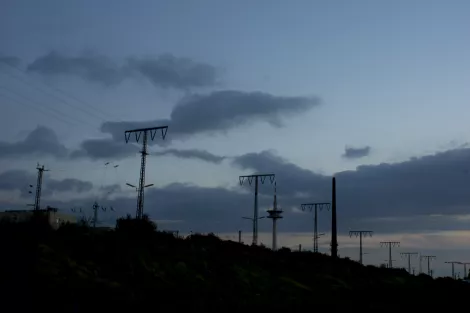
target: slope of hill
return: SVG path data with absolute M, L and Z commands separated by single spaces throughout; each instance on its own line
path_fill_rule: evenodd
M 433 279 L 425 275 L 411 276 L 404 271 L 362 266 L 356 262 L 344 259 L 334 260 L 325 255 L 302 252 L 292 252 L 286 249 L 276 252 L 260 247 L 252 247 L 220 239 L 214 236 L 195 235 L 185 239 L 178 239 L 169 234 L 156 232 L 150 222 L 125 219 L 117 222 L 116 230 L 98 231 L 82 226 L 68 225 L 54 231 L 44 224 L 36 222 L 16 224 L 4 223 L 0 225 L 0 242 L 2 254 L 0 261 L 3 302 L 2 311 L 28 312 L 34 310 L 54 312 L 126 311 L 137 312 L 145 311 L 236 312 L 295 312 L 315 309 L 333 311 L 359 310 L 373 312 L 390 312 L 406 308 L 427 309 L 462 307 L 457 300 L 470 292 L 470 287 L 462 282 L 446 279 Z

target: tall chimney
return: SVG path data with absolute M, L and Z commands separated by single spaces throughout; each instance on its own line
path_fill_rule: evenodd
M 331 255 L 334 259 L 338 257 L 338 253 L 337 232 L 337 227 L 336 206 L 336 188 L 335 177 L 333 177 L 332 180 L 332 222 L 331 229 L 332 233 L 331 244 Z

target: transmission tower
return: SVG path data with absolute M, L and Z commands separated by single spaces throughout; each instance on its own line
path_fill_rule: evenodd
M 40 206 L 41 194 L 42 184 L 43 172 L 48 171 L 50 170 L 45 169 L 44 165 L 40 166 L 37 164 L 38 175 L 37 178 L 36 191 L 35 198 L 34 211 L 36 211 L 40 210 Z
M 129 130 L 125 131 L 125 140 L 127 144 L 128 143 L 132 132 L 134 133 L 136 142 L 139 142 L 141 135 L 143 138 L 143 146 L 141 152 L 141 163 L 139 184 L 138 191 L 137 201 L 136 218 L 141 219 L 143 215 L 144 196 L 145 180 L 146 157 L 148 153 L 147 148 L 148 134 L 150 133 L 151 140 L 154 140 L 157 130 L 161 130 L 162 138 L 165 139 L 168 128 L 168 126 L 159 126 L 161 127 L 146 128 Z
M 274 184 L 274 194 L 273 209 L 267 211 L 269 215 L 268 214 L 268 218 L 272 219 L 273 223 L 272 246 L 272 250 L 275 251 L 277 250 L 277 219 L 279 219 L 284 218 L 280 215 L 282 215 L 282 209 L 278 209 L 277 204 L 277 185 L 275 181 Z
M 363 257 L 362 240 L 363 236 L 365 237 L 369 236 L 372 237 L 373 233 L 373 231 L 359 230 L 349 231 L 350 238 L 353 234 L 354 235 L 360 239 L 360 256 L 359 260 L 360 264 L 363 264 Z
M 430 261 L 436 259 L 436 256 L 428 255 L 422 255 L 424 256 L 420 256 L 420 263 L 421 265 L 421 260 L 423 259 L 427 259 L 427 263 L 428 275 L 431 276 L 432 276 L 432 272 L 430 266 Z
M 401 242 L 390 241 L 386 241 L 388 242 L 380 242 L 381 247 L 385 247 L 384 246 L 389 248 L 389 268 L 392 268 L 393 264 L 392 263 L 392 247 L 399 247 L 400 243 Z
M 384 261 L 389 263 L 389 264 L 386 265 L 388 269 L 389 268 L 393 268 L 390 266 L 390 261 L 390 260 L 386 260 L 384 260 Z M 392 260 L 391 261 L 395 261 L 397 260 Z
M 406 257 L 408 261 L 408 273 L 411 274 L 411 257 L 417 256 L 419 254 L 416 252 L 403 252 L 399 254 L 403 257 Z
M 460 265 L 461 263 L 464 267 L 464 277 L 467 278 L 469 277 L 469 273 L 467 271 L 467 265 L 470 264 L 470 262 L 460 262 Z
M 251 175 L 239 176 L 239 181 L 240 185 L 243 185 L 245 178 L 247 179 L 250 185 L 250 187 L 254 180 L 255 184 L 255 189 L 254 210 L 254 214 L 252 219 L 253 223 L 253 240 L 252 244 L 257 246 L 258 240 L 258 220 L 261 218 L 258 218 L 258 188 L 259 182 L 260 180 L 263 185 L 267 177 L 269 177 L 271 183 L 274 183 L 275 179 L 275 174 L 253 174 L 255 175 Z
M 329 203 L 323 202 L 325 203 L 309 203 L 301 204 L 301 208 L 303 212 L 307 209 L 314 212 L 314 225 L 313 246 L 313 252 L 318 252 L 318 237 L 319 239 L 318 230 L 318 212 L 317 214 L 318 209 L 322 210 L 324 208 L 328 210 L 330 209 L 330 203 Z
M 461 262 L 455 261 L 449 261 L 444 263 L 449 264 L 451 264 L 452 270 L 452 278 L 455 279 L 456 279 L 454 265 L 457 264 L 462 264 Z

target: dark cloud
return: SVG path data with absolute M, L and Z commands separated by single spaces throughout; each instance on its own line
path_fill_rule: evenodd
M 169 126 L 168 133 L 168 138 L 184 138 L 202 133 L 211 134 L 224 132 L 242 125 L 247 125 L 257 122 L 264 121 L 275 127 L 283 127 L 283 119 L 289 116 L 302 113 L 319 104 L 319 100 L 315 98 L 274 96 L 266 93 L 234 91 L 216 91 L 209 94 L 188 96 L 181 100 L 174 108 L 169 119 L 140 122 L 106 122 L 102 125 L 101 130 L 112 135 L 115 140 L 123 142 L 124 131 L 130 129 L 160 126 Z M 163 141 L 158 139 L 155 143 L 160 143 Z
M 217 72 L 216 68 L 208 64 L 198 63 L 188 58 L 179 58 L 169 54 L 165 54 L 155 58 L 128 58 L 126 68 L 131 74 L 133 72 L 142 75 L 156 86 L 166 88 L 171 87 L 181 89 L 186 89 L 192 87 L 202 87 L 213 86 L 217 84 Z
M 133 57 L 129 58 L 122 64 L 118 64 L 114 62 L 109 58 L 105 56 L 88 53 L 80 56 L 66 56 L 54 51 L 38 58 L 28 65 L 27 70 L 31 72 L 36 72 L 45 75 L 53 76 L 62 75 L 75 76 L 93 82 L 99 83 L 108 86 L 116 85 L 127 79 L 139 77 L 143 77 L 147 79 L 156 86 L 164 88 L 168 88 L 187 89 L 193 87 L 203 87 L 216 85 L 217 81 L 217 72 L 215 68 L 209 64 L 199 63 L 187 58 L 179 58 L 169 54 L 165 54 L 154 58 L 150 57 L 143 58 Z
M 112 159 L 116 160 L 125 158 L 131 156 L 135 155 L 139 150 L 137 146 L 131 143 L 126 144 L 124 140 L 122 142 L 118 142 L 111 139 L 90 139 L 82 142 L 79 149 L 74 151 L 70 154 L 71 158 L 88 158 L 93 160 Z
M 45 180 L 44 185 L 44 191 L 52 193 L 57 192 L 70 192 L 83 193 L 92 190 L 93 186 L 92 182 L 77 180 L 79 179 L 67 178 L 68 179 L 59 180 L 49 179 Z
M 43 126 L 38 126 L 37 128 L 30 132 L 24 140 L 14 143 L 4 142 L 0 142 L 0 158 L 10 158 L 38 156 L 51 156 L 59 158 L 67 157 L 68 149 L 60 143 L 56 134 L 53 130 Z
M 170 155 L 180 158 L 187 159 L 198 159 L 206 162 L 215 163 L 221 163 L 227 157 L 215 155 L 209 152 L 204 150 L 194 149 L 181 150 L 177 149 L 167 149 L 162 151 L 152 152 L 151 155 L 161 156 Z
M 16 66 L 20 65 L 21 61 L 21 59 L 17 57 L 11 56 L 0 56 L 0 64 L 4 63 L 10 66 L 16 67 Z
M 342 157 L 348 159 L 356 159 L 365 157 L 369 155 L 371 151 L 371 147 L 369 146 L 355 148 L 353 147 L 347 147 L 349 146 L 345 147 L 345 151 Z

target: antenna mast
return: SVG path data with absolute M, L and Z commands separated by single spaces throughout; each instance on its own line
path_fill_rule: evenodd
M 277 250 L 277 219 L 279 219 L 283 218 L 281 215 L 283 211 L 279 208 L 278 210 L 277 203 L 277 184 L 278 183 L 274 182 L 274 194 L 273 209 L 267 211 L 269 215 L 268 214 L 268 218 L 271 218 L 273 222 L 272 246 L 272 250 L 275 251 Z
M 125 140 L 127 144 L 128 143 L 132 132 L 134 133 L 136 142 L 139 142 L 141 136 L 143 133 L 143 144 L 141 152 L 141 163 L 139 184 L 138 191 L 137 201 L 136 218 L 141 219 L 143 215 L 144 196 L 145 182 L 146 155 L 148 154 L 147 149 L 148 133 L 150 133 L 151 140 L 154 140 L 157 130 L 161 130 L 162 138 L 165 139 L 168 128 L 168 126 L 162 126 L 158 127 L 146 128 L 129 130 L 125 131 Z
M 40 210 L 40 206 L 41 194 L 42 184 L 43 172 L 48 171 L 50 171 L 45 169 L 44 165 L 40 166 L 38 162 L 37 166 L 38 174 L 37 178 L 36 191 L 34 209 L 34 211 L 36 211 Z

